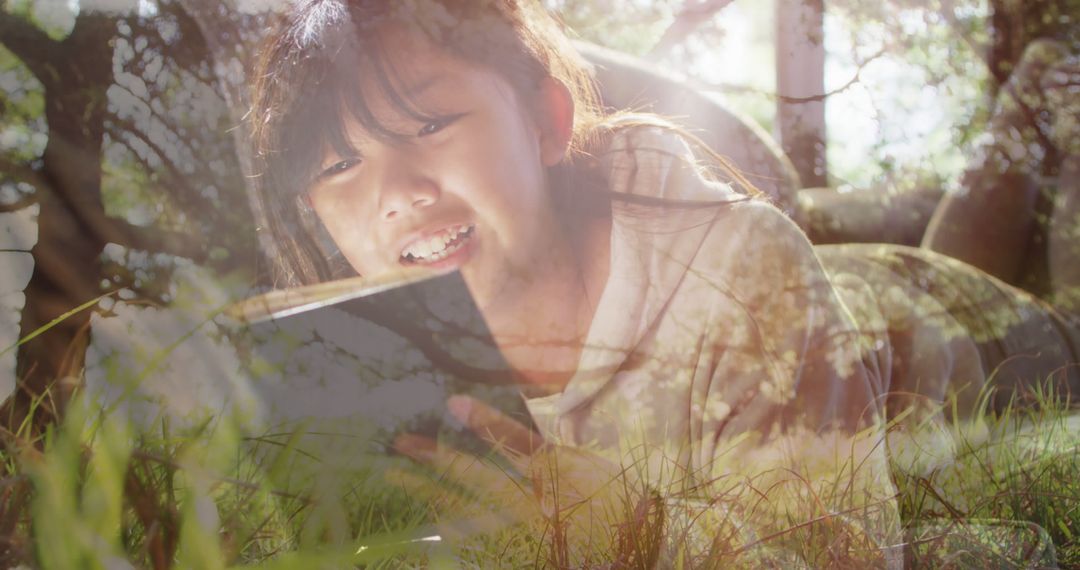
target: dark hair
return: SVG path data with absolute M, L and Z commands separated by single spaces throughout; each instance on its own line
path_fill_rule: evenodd
M 388 25 L 424 35 L 434 45 L 469 62 L 483 65 L 499 73 L 520 96 L 530 94 L 543 78 L 553 77 L 568 87 L 574 103 L 574 128 L 568 158 L 551 170 L 552 186 L 562 190 L 553 197 L 557 208 L 580 212 L 585 203 L 567 204 L 574 199 L 595 204 L 611 198 L 611 193 L 582 191 L 586 187 L 603 185 L 594 170 L 580 167 L 614 130 L 643 125 L 656 126 L 676 131 L 712 159 L 720 174 L 753 194 L 752 186 L 721 158 L 693 136 L 669 122 L 653 115 L 603 114 L 591 75 L 560 27 L 537 0 L 303 0 L 283 15 L 263 46 L 254 77 L 251 125 L 255 221 L 270 238 L 260 240 L 273 264 L 274 279 L 279 287 L 309 284 L 345 275 L 351 268 L 315 219 L 297 206 L 297 196 L 305 190 L 327 146 L 345 155 L 350 146 L 343 118 L 346 114 L 375 136 L 392 138 L 397 135 L 380 123 L 362 96 L 356 96 L 370 80 L 400 112 L 422 121 L 433 120 L 398 91 L 393 67 L 383 48 Z
M 586 68 L 553 18 L 534 0 L 421 0 L 410 2 L 390 2 L 383 0 L 304 0 L 285 13 L 264 44 L 254 77 L 251 123 L 256 217 L 262 231 L 270 231 L 269 253 L 274 262 L 275 278 L 282 285 L 308 284 L 337 276 L 346 268 L 343 260 L 328 259 L 337 249 L 327 247 L 319 225 L 307 219 L 296 205 L 296 197 L 307 185 L 326 147 L 342 151 L 350 147 L 342 115 L 347 114 L 375 136 L 395 137 L 391 131 L 379 123 L 363 97 L 357 96 L 365 79 L 371 79 L 384 96 L 402 112 L 420 120 L 431 120 L 398 91 L 391 62 L 386 56 L 383 43 L 388 23 L 420 34 L 448 53 L 498 72 L 520 94 L 530 93 L 545 77 L 554 77 L 567 86 L 575 103 L 575 130 L 571 143 L 571 156 L 588 147 L 586 137 L 600 116 L 598 98 Z

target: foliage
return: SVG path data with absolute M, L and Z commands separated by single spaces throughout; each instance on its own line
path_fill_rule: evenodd
M 895 0 L 873 3 L 842 0 L 828 3 L 825 40 L 829 58 L 825 99 L 828 106 L 828 143 L 831 185 L 883 190 L 917 179 L 938 178 L 944 190 L 955 187 L 978 135 L 985 132 L 997 89 L 993 46 L 997 42 L 989 5 L 977 0 Z M 776 109 L 772 39 L 774 23 L 770 4 L 739 1 L 723 8 L 663 54 L 650 53 L 684 6 L 711 2 L 672 2 L 642 3 L 629 0 L 613 0 L 608 2 L 574 1 L 547 2 L 561 11 L 567 24 L 585 40 L 652 58 L 666 69 L 680 70 L 697 86 L 714 91 L 732 107 L 772 130 Z M 1030 38 L 1039 37 L 1036 19 L 1068 21 L 1076 16 L 1068 1 L 1046 2 L 1043 13 L 1032 6 L 1025 11 Z M 755 74 L 731 76 L 727 63 L 732 57 L 755 62 Z M 735 31 L 752 39 L 750 45 L 729 45 L 722 41 Z M 1013 48 L 1012 65 L 1019 58 L 1023 45 Z M 743 26 L 753 26 L 751 31 L 739 30 Z
M 398 458 L 329 474 L 320 460 L 303 452 L 299 433 L 246 438 L 244 425 L 220 417 L 179 427 L 160 421 L 154 431 L 138 429 L 81 396 L 64 421 L 33 442 L 20 433 L 4 432 L 1 526 L 6 530 L 0 558 L 7 566 L 21 563 L 43 568 L 257 568 L 430 565 L 434 567 L 563 567 L 567 565 L 646 567 L 660 559 L 668 567 L 737 567 L 825 560 L 856 567 L 874 558 L 855 527 L 829 526 L 799 518 L 779 519 L 776 534 L 754 538 L 740 530 L 732 513 L 753 511 L 756 493 L 739 492 L 737 484 L 700 507 L 694 525 L 711 516 L 712 541 L 694 547 L 695 534 L 681 535 L 673 515 L 679 497 L 668 497 L 665 503 L 628 503 L 614 511 L 622 525 L 589 518 L 596 527 L 589 540 L 562 525 L 574 525 L 575 507 L 564 504 L 530 519 L 500 519 L 487 500 L 450 485 L 444 472 L 423 470 Z M 1080 498 L 1074 484 L 1078 473 L 1076 416 L 1048 398 L 1042 408 L 1012 409 L 998 418 L 926 432 L 923 447 L 911 446 L 894 458 L 901 510 L 915 545 L 908 555 L 917 567 L 937 567 L 944 562 L 999 565 L 1025 547 L 1038 554 L 1041 540 L 1052 539 L 1058 562 L 1068 568 L 1079 563 Z M 675 535 L 676 554 L 658 559 L 669 548 L 658 533 L 661 524 Z M 848 543 L 841 551 L 860 558 L 836 558 L 840 536 Z
M 888 188 L 908 179 L 930 176 L 940 177 L 946 188 L 955 186 L 966 163 L 966 151 L 985 130 L 994 99 L 987 59 L 991 30 L 986 9 L 981 2 L 961 0 L 937 3 L 896 1 L 879 3 L 839 2 L 829 4 L 834 47 L 833 56 L 851 69 L 862 69 L 860 80 L 852 89 L 849 101 L 867 100 L 878 130 L 869 148 L 846 149 L 844 140 L 831 139 L 831 160 L 839 162 L 840 181 L 847 179 L 862 186 L 872 179 L 876 188 Z M 879 60 L 864 64 L 871 53 L 884 53 Z
M 474 496 L 444 492 L 442 473 L 422 470 L 397 457 L 386 465 L 365 464 L 324 477 L 322 459 L 302 452 L 298 433 L 253 437 L 242 419 L 223 415 L 177 425 L 159 420 L 153 430 L 123 422 L 124 414 L 105 414 L 88 398 L 74 400 L 63 422 L 36 434 L 27 428 L 33 413 L 0 434 L 0 563 L 56 568 L 133 567 L 169 568 L 394 566 L 566 566 L 569 562 L 643 564 L 660 556 L 654 503 L 622 502 L 618 524 L 602 524 L 592 542 L 575 544 L 558 509 L 512 524 L 483 517 L 490 506 Z M 100 211 L 82 214 L 116 224 L 141 237 L 102 248 L 94 274 L 78 276 L 91 282 L 96 294 L 125 288 L 127 303 L 103 303 L 93 324 L 101 339 L 130 307 L 177 303 L 177 281 L 194 259 L 224 273 L 244 266 L 254 246 L 232 140 L 223 135 L 238 122 L 219 93 L 221 77 L 177 2 L 161 1 L 148 12 L 110 15 L 114 80 L 104 88 L 109 102 L 103 143 Z M 1075 419 L 1060 407 L 1044 406 L 1037 411 L 1015 411 L 988 423 L 958 427 L 949 434 L 959 452 L 936 464 L 934 448 L 897 466 L 901 510 L 913 533 L 925 539 L 946 526 L 990 534 L 1023 519 L 1037 524 L 1056 544 L 1060 563 L 1080 567 L 1080 498 L 1074 485 L 1080 470 Z M 910 134 L 883 129 L 869 172 L 880 181 L 935 179 L 957 173 L 956 158 L 985 126 L 993 89 L 984 53 L 992 35 L 980 3 L 966 0 L 931 2 L 894 1 L 881 3 L 830 2 L 839 30 L 846 30 L 851 67 L 862 65 L 879 46 L 919 73 L 918 89 L 932 89 L 945 106 L 951 127 L 921 155 L 900 156 L 895 144 Z M 5 178 L 0 183 L 0 203 L 12 203 L 35 190 L 31 174 L 40 173 L 48 134 L 45 87 L 10 50 L 0 49 L 0 150 Z M 646 55 L 675 18 L 681 2 L 549 0 L 583 39 Z M 796 518 L 776 522 L 777 535 L 760 550 L 740 551 L 745 538 L 721 516 L 715 523 L 720 539 L 693 553 L 683 549 L 670 560 L 677 567 L 752 565 L 792 549 L 805 561 L 830 555 L 818 526 Z M 26 0 L 3 6 L 8 15 L 24 17 L 55 41 L 66 39 L 79 13 L 48 13 Z M 666 65 L 700 66 L 724 31 L 718 18 L 661 61 Z M 871 94 L 878 112 L 903 114 L 905 92 L 885 87 Z M 732 492 L 720 513 L 749 509 L 747 495 Z M 462 534 L 456 543 L 425 540 L 435 530 Z M 771 120 L 760 97 L 749 112 L 766 124 Z M 148 371 L 138 368 L 122 371 L 133 384 Z M 843 535 L 856 547 L 865 546 L 855 531 Z M 30 405 L 31 410 L 51 404 L 40 394 Z M 162 362 L 152 350 L 138 365 Z M 929 558 L 942 554 L 928 550 L 913 554 Z M 384 468 L 401 477 L 387 481 Z
M 118 290 L 147 304 L 169 304 L 176 267 L 192 261 L 224 274 L 244 270 L 253 273 L 255 238 L 232 132 L 238 121 L 220 92 L 225 88 L 199 28 L 180 2 L 167 0 L 113 8 L 86 3 L 19 2 L 0 6 L 0 78 L 0 109 L 0 212 L 13 212 L 36 205 L 37 240 L 29 251 L 34 259 L 33 271 L 21 297 L 21 336 L 101 293 Z M 46 386 L 63 376 L 79 376 L 88 340 L 88 314 L 81 314 L 19 346 L 15 379 L 22 387 L 7 404 L 21 414 L 27 410 L 27 398 L 42 394 Z M 13 384 L 10 371 L 4 371 L 6 387 Z
M 559 15 L 565 24 L 582 39 L 636 55 L 644 55 L 654 46 L 674 17 L 680 3 L 676 0 L 662 0 L 654 2 L 645 2 L 629 0 L 612 0 L 601 2 L 585 0 L 548 0 L 544 3 Z

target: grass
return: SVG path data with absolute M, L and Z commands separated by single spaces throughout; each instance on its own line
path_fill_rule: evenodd
M 917 454 L 895 467 L 902 516 L 928 546 L 922 550 L 928 566 L 940 566 L 950 554 L 961 548 L 955 543 L 969 539 L 1000 544 L 1012 543 L 1018 549 L 1039 550 L 1051 543 L 1055 551 L 1052 555 L 1061 567 L 1078 568 L 1080 563 L 1080 416 L 1066 405 L 1048 398 L 1038 405 L 1023 409 L 1010 409 L 999 416 L 951 427 L 956 452 L 944 461 Z M 950 530 L 953 537 L 935 540 L 942 530 Z M 1046 553 L 1043 561 L 1049 565 L 1051 553 Z M 936 542 L 939 552 L 932 552 Z
M 0 567 L 56 568 L 454 568 L 597 567 L 601 568 L 870 567 L 883 565 L 881 547 L 863 529 L 883 512 L 853 494 L 852 473 L 813 485 L 796 477 L 717 480 L 705 493 L 693 488 L 657 492 L 639 483 L 645 467 L 632 462 L 589 489 L 572 488 L 571 481 L 508 472 L 503 464 L 485 461 L 428 470 L 398 456 L 343 462 L 339 450 L 313 454 L 309 435 L 299 431 L 251 437 L 241 419 L 225 415 L 173 425 L 163 420 L 137 428 L 111 406 L 108 412 L 77 393 L 61 423 L 32 434 L 30 420 L 0 430 Z M 957 424 L 892 425 L 891 469 L 903 531 L 896 553 L 905 557 L 909 567 L 1000 568 L 1025 567 L 1018 558 L 1080 569 L 1080 417 L 1065 404 L 1043 394 L 1034 405 Z M 478 474 L 495 474 L 486 486 L 470 489 L 446 476 L 455 470 Z M 594 467 L 566 451 L 549 457 L 561 469 Z M 839 512 L 824 512 L 822 504 L 849 506 Z
M 78 398 L 61 425 L 53 426 L 36 440 L 7 431 L 0 488 L 0 564 L 48 568 L 158 568 L 515 567 L 649 567 L 655 564 L 692 568 L 790 564 L 789 553 L 828 536 L 833 542 L 844 533 L 794 519 L 776 525 L 775 537 L 754 536 L 758 547 L 740 551 L 749 536 L 725 523 L 723 513 L 747 512 L 746 493 L 712 503 L 716 538 L 700 552 L 662 556 L 663 500 L 613 503 L 623 524 L 603 525 L 585 544 L 571 509 L 512 524 L 491 515 L 490 507 L 463 496 L 435 501 L 383 476 L 386 468 L 430 482 L 435 475 L 401 463 L 339 473 L 323 473 L 314 459 L 297 451 L 295 437 L 249 439 L 236 427 L 217 419 L 171 432 L 165 425 L 156 433 L 135 433 L 114 416 L 100 416 Z M 993 419 L 947 428 L 957 443 L 955 452 L 945 462 L 932 453 L 910 453 L 894 464 L 900 512 L 905 523 L 908 561 L 915 567 L 1014 567 L 1009 559 L 1018 551 L 1064 567 L 1080 567 L 1080 452 L 1080 418 L 1061 407 L 1045 406 L 1036 410 L 1012 411 Z M 452 543 L 425 538 L 457 528 L 460 539 Z M 822 550 L 798 553 L 820 563 Z M 1055 547 L 1052 553 L 1043 549 L 1047 538 Z M 866 548 L 852 542 L 850 553 Z

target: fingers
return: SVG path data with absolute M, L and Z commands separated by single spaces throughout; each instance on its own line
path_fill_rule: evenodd
M 503 470 L 493 463 L 463 452 L 440 446 L 432 439 L 414 434 L 402 434 L 395 438 L 393 446 L 395 450 L 410 458 L 431 468 L 436 474 L 436 478 L 430 482 L 435 485 L 467 490 L 475 495 L 494 496 L 509 493 L 519 495 L 521 491 L 514 474 Z M 512 500 L 514 496 L 505 496 L 507 500 Z
M 395 437 L 392 447 L 396 451 L 412 459 L 422 463 L 430 463 L 433 459 L 438 450 L 438 444 L 434 439 L 421 435 L 410 433 L 402 433 Z
M 447 404 L 452 415 L 480 437 L 491 443 L 500 451 L 507 450 L 520 456 L 530 456 L 540 448 L 543 442 L 541 435 L 481 401 L 466 395 L 456 395 L 450 397 Z

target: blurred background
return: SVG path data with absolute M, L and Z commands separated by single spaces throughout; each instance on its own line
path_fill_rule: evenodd
M 175 377 L 176 399 L 198 401 L 200 390 L 221 390 L 215 374 L 234 365 L 160 348 L 178 344 L 209 321 L 224 304 L 267 282 L 245 190 L 244 137 L 245 73 L 276 3 L 256 0 L 0 0 L 0 351 L 0 397 L 10 394 L 7 410 L 17 416 L 33 397 L 55 389 L 55 406 L 81 381 L 122 375 Z M 816 241 L 870 240 L 916 242 L 936 198 L 958 188 L 969 156 L 986 127 L 997 97 L 1027 46 L 1043 37 L 1077 44 L 1080 3 L 1075 0 L 670 0 L 547 0 L 579 41 L 610 48 L 706 97 L 751 127 L 755 140 L 727 143 L 775 145 L 797 193 L 810 187 L 872 203 L 911 189 L 930 197 L 908 233 L 830 236 L 800 219 Z M 179 305 L 193 315 L 187 321 L 161 311 Z M 798 215 L 798 197 L 788 196 L 790 212 Z M 754 165 L 735 164 L 755 175 Z M 708 132 L 708 123 L 689 126 Z

